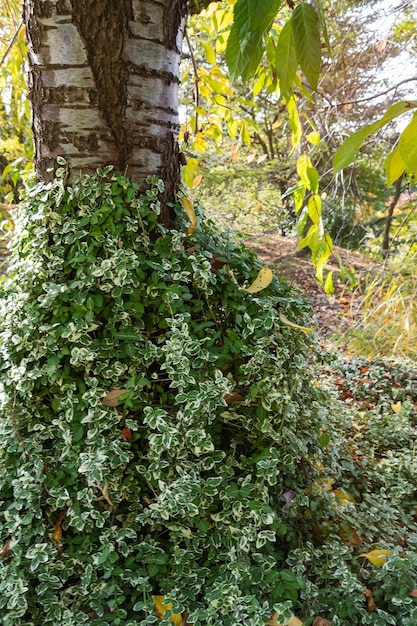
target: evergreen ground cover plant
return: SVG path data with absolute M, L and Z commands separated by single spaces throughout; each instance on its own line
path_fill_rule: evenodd
M 1 286 L 0 372 L 1 442 L 0 525 L 3 544 L 0 566 L 0 611 L 3 625 L 157 624 L 153 595 L 163 595 L 172 601 L 175 613 L 188 612 L 191 624 L 265 624 L 275 604 L 293 597 L 276 585 L 275 575 L 298 536 L 293 524 L 295 506 L 288 510 L 284 494 L 297 483 L 301 493 L 308 485 L 308 458 L 320 455 L 321 413 L 318 388 L 311 384 L 309 365 L 313 358 L 313 340 L 280 322 L 280 314 L 307 325 L 309 310 L 304 300 L 286 283 L 275 279 L 267 289 L 253 294 L 243 290 L 255 279 L 261 266 L 251 251 L 201 218 L 195 233 L 187 235 L 187 221 L 179 216 L 180 230 L 168 232 L 158 221 L 160 181 L 150 181 L 150 189 L 141 195 L 136 184 L 105 169 L 67 185 L 64 161 L 54 181 L 29 188 L 16 225 L 8 277 Z M 171 624 L 168 610 L 161 624 Z
M 256 293 L 247 290 L 262 269 L 258 260 L 240 241 L 217 229 L 200 214 L 194 232 L 178 205 L 178 230 L 166 230 L 158 221 L 160 181 L 150 180 L 150 190 L 141 193 L 136 184 L 106 168 L 67 185 L 64 162 L 53 182 L 29 188 L 17 221 L 9 272 L 1 287 L 0 370 L 0 612 L 3 626 L 174 624 L 170 608 L 158 616 L 153 596 L 164 596 L 176 615 L 183 613 L 187 623 L 202 626 L 264 625 L 276 609 L 283 619 L 295 612 L 309 626 L 317 614 L 332 619 L 333 625 L 416 625 L 417 566 L 415 426 L 417 398 L 409 376 L 385 365 L 333 360 L 321 355 L 314 337 L 287 323 L 310 326 L 308 305 L 295 290 L 275 277 L 268 287 Z M 377 567 L 365 557 L 374 550 L 386 551 Z

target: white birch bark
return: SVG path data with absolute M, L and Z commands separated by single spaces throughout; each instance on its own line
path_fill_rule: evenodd
M 178 177 L 179 168 L 177 143 L 179 66 L 185 17 L 188 9 L 187 0 L 64 0 L 23 0 L 29 47 L 29 72 L 37 171 L 40 178 L 48 178 L 47 170 L 59 155 L 67 159 L 72 173 L 91 171 L 109 164 L 140 182 L 150 174 L 166 180 L 170 195 Z

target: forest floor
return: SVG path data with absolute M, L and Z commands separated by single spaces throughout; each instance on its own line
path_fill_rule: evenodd
M 315 277 L 314 269 L 309 255 L 302 257 L 296 256 L 297 244 L 297 239 L 275 235 L 263 235 L 247 239 L 247 245 L 256 251 L 262 260 L 271 263 L 278 274 L 297 286 L 305 293 L 313 308 L 317 321 L 319 333 L 325 338 L 336 333 L 340 335 L 361 321 L 362 286 L 367 274 L 371 273 L 377 266 L 375 261 L 359 253 L 335 246 L 335 251 L 328 263 L 326 271 L 333 271 L 334 291 L 333 295 L 326 295 L 323 288 Z M 353 289 L 340 280 L 338 256 L 346 270 L 353 269 L 359 285 Z

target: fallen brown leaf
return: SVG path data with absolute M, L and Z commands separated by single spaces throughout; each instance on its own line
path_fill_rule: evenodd
M 10 555 L 13 543 L 12 539 L 10 539 L 5 542 L 0 550 L 0 559 L 2 559 L 2 560 L 6 558 Z
M 332 622 L 329 620 L 325 618 L 318 616 L 314 619 L 312 626 L 332 626 Z
M 102 398 L 102 401 L 105 406 L 112 407 L 116 407 L 120 404 L 118 400 L 120 396 L 129 391 L 126 389 L 115 389 L 110 391 Z
M 224 395 L 224 399 L 227 404 L 231 404 L 241 402 L 245 399 L 238 393 L 236 392 L 233 393 Z
M 377 607 L 371 590 L 369 589 L 365 589 L 365 595 L 367 602 L 367 606 L 369 611 L 375 611 Z

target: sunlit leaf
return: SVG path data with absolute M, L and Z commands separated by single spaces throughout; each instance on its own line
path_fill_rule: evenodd
M 187 235 L 191 235 L 194 231 L 197 225 L 197 218 L 194 207 L 193 202 L 186 197 L 181 198 L 181 203 L 188 218 L 190 222 L 190 224 L 187 230 Z
M 263 267 L 259 272 L 256 278 L 253 282 L 248 288 L 244 288 L 244 291 L 251 293 L 256 293 L 263 290 L 269 286 L 273 279 L 273 274 L 272 270 L 268 267 Z
M 245 81 L 254 74 L 260 63 L 264 49 L 264 35 L 270 28 L 274 18 L 283 0 L 258 0 L 254 2 L 250 0 L 237 0 L 234 9 L 234 21 L 229 37 L 226 50 L 226 59 L 232 82 L 236 81 L 239 76 Z
M 306 2 L 301 2 L 294 10 L 291 18 L 291 22 L 297 59 L 303 72 L 313 89 L 317 89 L 321 65 L 321 50 L 320 27 L 319 18 L 314 8 Z
M 416 139 L 417 135 L 417 115 L 414 115 L 411 121 L 401 133 L 398 144 L 398 151 L 408 171 L 415 174 L 417 170 L 417 143 Z
M 299 144 L 302 136 L 302 128 L 299 116 L 295 98 L 293 95 L 287 100 L 286 104 L 289 116 L 289 120 L 290 126 L 292 132 L 291 141 L 294 150 Z
M 358 556 L 360 557 L 364 557 L 368 559 L 370 563 L 378 567 L 382 567 L 386 562 L 388 556 L 391 555 L 391 551 L 384 549 L 376 549 L 367 553 L 363 553 Z
M 291 23 L 289 19 L 283 27 L 279 36 L 276 51 L 276 69 L 279 80 L 279 84 L 281 96 L 286 97 L 290 94 L 293 83 L 296 76 L 298 63 L 296 54 Z
M 211 45 L 207 42 L 206 41 L 202 41 L 206 58 L 208 62 L 212 65 L 216 65 L 216 55 L 215 51 Z
M 401 401 L 396 402 L 398 403 L 391 404 L 391 408 L 394 413 L 399 414 L 401 411 L 402 405 Z
M 385 167 L 387 182 L 387 186 L 389 187 L 400 178 L 400 177 L 406 170 L 406 165 L 403 160 L 400 153 L 398 144 L 395 149 L 389 154 L 385 161 Z
M 336 173 L 342 170 L 354 160 L 364 140 L 370 135 L 379 130 L 398 116 L 417 107 L 417 101 L 401 101 L 389 107 L 382 118 L 371 124 L 365 126 L 357 131 L 345 140 L 338 149 L 333 159 L 333 164 L 334 172 Z
M 324 285 L 324 289 L 326 294 L 331 295 L 333 294 L 335 290 L 333 278 L 333 271 L 329 271 L 327 274 Z
M 313 131 L 309 133 L 305 136 L 305 137 L 308 142 L 314 146 L 315 146 L 319 145 L 321 137 L 320 138 L 320 133 L 317 131 Z
M 193 188 L 193 182 L 195 178 L 201 171 L 199 165 L 197 158 L 188 158 L 186 164 L 182 170 L 184 181 L 188 188 Z
M 279 318 L 282 323 L 289 327 L 293 329 L 302 331 L 306 333 L 310 333 L 317 329 L 315 328 L 311 328 L 305 327 L 291 321 L 281 312 L 279 314 Z
M 319 224 L 321 217 L 321 208 L 322 204 L 320 196 L 318 194 L 314 194 L 309 198 L 307 206 L 310 219 L 315 224 Z

